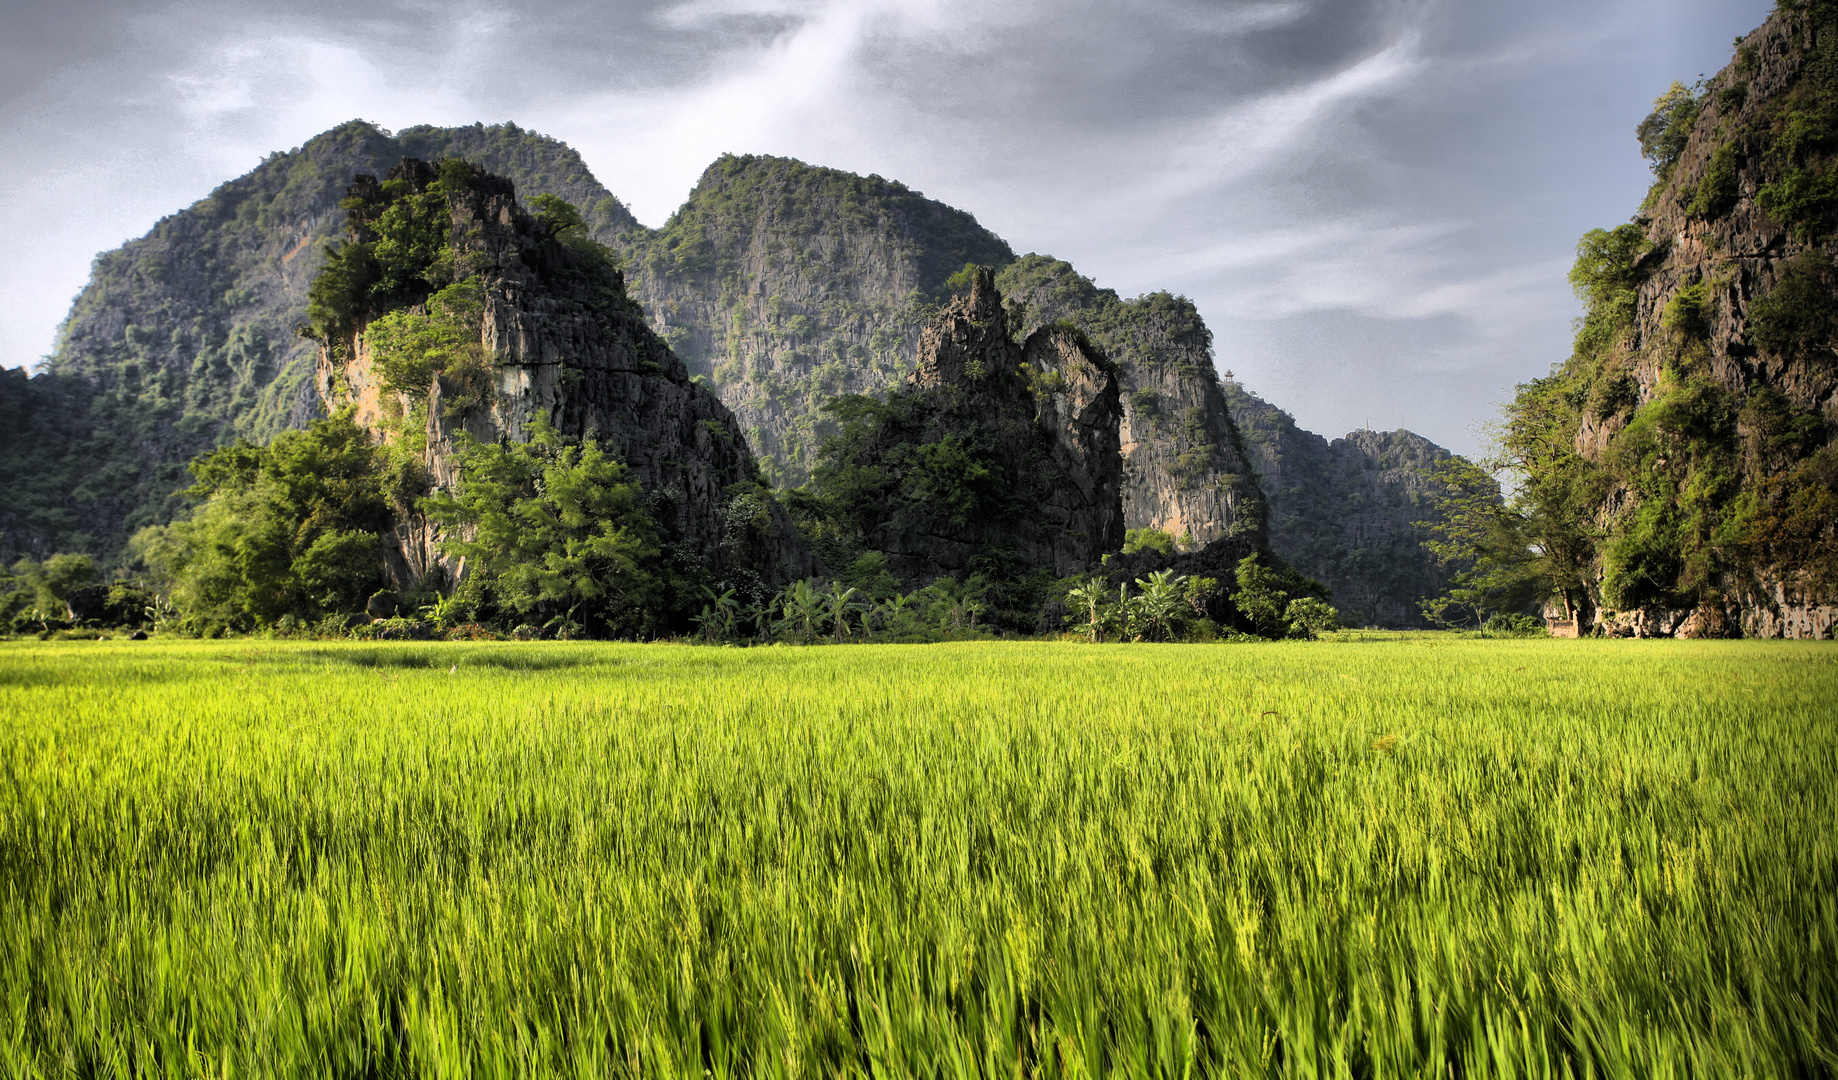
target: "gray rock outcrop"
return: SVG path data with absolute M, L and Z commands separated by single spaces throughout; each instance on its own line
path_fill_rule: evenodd
M 468 191 L 448 196 L 455 263 L 469 267 L 484 283 L 485 302 L 480 337 L 491 359 L 490 388 L 479 405 L 455 413 L 442 407 L 444 379 L 434 378 L 425 407 L 428 469 L 436 489 L 457 483 L 454 437 L 462 430 L 481 442 L 527 441 L 539 418 L 568 438 L 593 439 L 627 465 L 644 490 L 652 516 L 668 541 L 683 544 L 717 576 L 753 573 L 768 587 L 816 571 L 787 517 L 761 493 L 758 469 L 731 413 L 709 389 L 692 382 L 683 364 L 651 329 L 626 295 L 620 271 L 559 240 L 520 206 L 509 179 L 486 175 Z M 390 416 L 414 412 L 406 395 L 390 403 L 369 334 L 360 325 L 347 340 L 326 342 L 320 347 L 315 383 L 328 408 L 355 405 L 357 421 L 382 434 Z M 414 514 L 399 523 L 392 553 L 392 576 L 405 586 L 421 580 L 442 564 L 432 527 Z M 388 175 L 421 192 L 435 175 L 428 164 L 407 158 Z
M 1040 328 L 1016 344 L 990 270 L 978 267 L 967 294 L 953 300 L 921 335 L 916 368 L 902 391 L 890 397 L 878 425 L 841 465 L 879 477 L 874 504 L 866 509 L 865 547 L 884 553 L 893 572 L 909 585 L 967 571 L 978 553 L 1001 556 L 1061 576 L 1091 569 L 1123 543 L 1121 416 L 1115 368 L 1077 332 L 1063 327 Z

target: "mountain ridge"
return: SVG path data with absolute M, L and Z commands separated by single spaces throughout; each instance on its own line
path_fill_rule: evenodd
M 842 393 L 884 393 L 912 370 L 921 328 L 952 295 L 951 277 L 969 262 L 994 264 L 1026 332 L 1056 320 L 1075 325 L 1118 360 L 1125 386 L 1126 512 L 1130 528 L 1162 528 L 1194 545 L 1231 533 L 1263 537 L 1270 513 L 1217 379 L 1209 334 L 1190 301 L 1159 292 L 1126 301 L 1046 256 L 1022 256 L 962 211 L 935 202 L 899 183 L 775 158 L 727 155 L 713 163 L 682 208 L 659 230 L 642 227 L 566 145 L 509 124 L 450 129 L 415 127 L 393 134 L 354 120 L 267 161 L 104 257 L 65 324 L 58 351 L 38 376 L 0 379 L 0 414 L 19 418 L 11 445 L 0 435 L 0 454 L 50 481 L 0 497 L 0 547 L 39 554 L 79 546 L 112 556 L 135 527 L 162 521 L 181 509 L 187 459 L 233 438 L 263 439 L 315 416 L 309 346 L 292 335 L 304 309 L 305 289 L 338 227 L 337 199 L 355 171 L 381 172 L 401 156 L 462 156 L 514 179 L 523 198 L 552 193 L 578 207 L 594 235 L 624 255 L 631 287 L 661 338 L 733 409 L 765 472 L 782 484 L 802 478 L 827 433 L 820 404 Z

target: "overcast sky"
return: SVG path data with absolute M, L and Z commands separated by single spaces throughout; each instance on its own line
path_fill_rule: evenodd
M 30 365 L 46 353 L 95 253 L 116 246 L 278 151 L 353 117 L 388 126 L 512 121 L 567 141 L 647 225 L 661 224 L 719 152 L 769 153 L 896 179 L 972 213 L 1018 249 L 1053 254 L 1126 296 L 1161 288 L 1190 295 L 1215 333 L 1219 365 L 1320 433 L 1406 426 L 1465 453 L 1515 383 L 1541 375 L 1565 355 L 1576 305 L 1563 279 L 1580 233 L 1628 219 L 1650 180 L 1631 132 L 1668 82 L 1715 72 L 1772 7 L 1771 0 L 965 0 L 521 0 L 503 3 L 378 0 L 135 2 L 0 0 L 0 366 Z

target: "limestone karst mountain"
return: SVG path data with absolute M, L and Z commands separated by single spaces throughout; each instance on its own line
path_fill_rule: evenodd
M 1423 545 L 1432 535 L 1421 523 L 1439 518 L 1428 470 L 1451 456 L 1448 451 L 1409 431 L 1355 431 L 1333 441 L 1298 427 L 1292 416 L 1227 379 L 1221 389 L 1268 502 L 1268 543 L 1297 569 L 1327 586 L 1348 624 L 1401 628 L 1430 626 L 1417 602 L 1447 589 L 1453 568 L 1439 565 Z
M 434 164 L 406 157 L 381 182 L 360 174 L 347 199 L 354 243 L 314 286 L 311 312 L 320 339 L 314 383 L 328 410 L 354 406 L 356 419 L 380 437 L 420 446 L 432 488 L 451 487 L 457 479 L 456 436 L 462 430 L 480 443 L 527 442 L 538 425 L 550 425 L 564 438 L 593 439 L 626 464 L 646 494 L 649 514 L 668 542 L 679 544 L 714 577 L 746 583 L 754 596 L 817 571 L 789 519 L 761 486 L 758 471 L 731 413 L 706 387 L 691 382 L 685 367 L 646 323 L 603 247 L 569 241 L 568 228 L 526 213 L 509 179 L 472 169 L 462 158 Z M 386 554 L 398 588 L 412 588 L 444 565 L 425 517 L 400 514 Z M 372 300 L 394 278 L 411 283 L 393 291 L 384 310 Z M 439 348 L 440 370 L 425 361 Z M 398 265 L 377 254 L 389 249 Z
M 1055 577 L 1090 571 L 1125 542 L 1117 369 L 1078 331 L 1049 325 L 1015 341 L 990 269 L 978 267 L 964 296 L 953 299 L 921 335 L 918 365 L 902 387 L 880 402 L 862 396 L 847 400 L 846 429 L 815 476 L 832 526 L 848 552 L 875 553 L 908 588 L 979 570 L 979 558 L 1004 563 L 998 573 L 1013 578 L 1040 569 Z
M 625 234 L 634 291 L 665 335 L 736 411 L 769 473 L 788 485 L 803 482 L 828 429 L 820 406 L 838 393 L 886 393 L 914 369 L 920 332 L 952 291 L 948 281 L 968 263 L 997 266 L 1001 291 L 1017 304 L 1018 332 L 1065 319 L 1085 332 L 1116 362 L 1125 406 L 1124 435 L 1128 460 L 1123 494 L 1127 527 L 1162 529 L 1200 545 L 1236 529 L 1256 535 L 1261 528 L 1261 501 L 1214 384 L 1209 334 L 1189 301 L 1162 293 L 1127 302 L 1085 280 L 1063 262 L 1033 255 L 1017 260 L 1007 244 L 969 216 L 894 183 L 769 156 L 726 157 L 709 167 L 683 207 L 659 232 Z
M 631 290 L 672 348 L 734 408 L 767 473 L 785 487 L 805 481 L 826 430 L 820 407 L 838 394 L 882 393 L 900 384 L 914 367 L 921 332 L 947 293 L 945 281 L 968 263 L 1002 265 L 1014 259 L 1009 246 L 966 214 L 878 176 L 864 177 L 781 158 L 727 155 L 709 166 L 682 206 L 660 230 L 629 232 L 608 241 L 625 252 Z
M 766 477 L 782 485 L 804 481 L 830 425 L 821 406 L 841 393 L 889 393 L 915 369 L 922 330 L 955 295 L 951 279 L 969 262 L 994 266 L 1018 334 L 1060 320 L 1080 330 L 1118 369 L 1125 465 L 1121 488 L 1125 526 L 1162 528 L 1196 546 L 1228 534 L 1259 542 L 1271 512 L 1214 370 L 1209 334 L 1190 302 L 1161 292 L 1127 301 L 1044 256 L 1020 257 L 970 216 L 893 182 L 766 157 L 725 157 L 711 166 L 682 209 L 657 231 L 640 227 L 566 145 L 515 127 L 413 128 L 394 134 L 354 121 L 281 154 L 158 225 L 148 236 L 102 256 L 42 373 L 0 372 L 0 462 L 15 479 L 0 491 L 0 555 L 82 548 L 114 558 L 134 528 L 171 517 L 190 457 L 235 438 L 262 439 L 305 422 L 320 407 L 310 381 L 314 348 L 294 333 L 305 317 L 306 288 L 344 222 L 338 203 L 353 174 L 384 172 L 402 157 L 458 156 L 512 180 L 523 199 L 554 193 L 579 208 L 594 236 L 622 253 L 631 293 L 692 378 L 709 385 L 733 412 Z M 1343 534 L 1309 567 L 1360 565 L 1363 539 Z M 1409 612 L 1417 597 L 1399 595 L 1361 610 Z M 1280 555 L 1294 534 L 1269 518 Z M 1340 576 L 1337 588 L 1372 592 L 1363 578 Z
M 1244 536 L 1255 546 L 1263 544 L 1266 507 L 1234 421 L 1223 398 L 1213 358 L 1211 336 L 1190 300 L 1163 292 L 1123 301 L 1113 290 L 1100 290 L 1065 262 L 1031 254 L 1003 268 L 998 282 L 1015 308 L 1022 331 L 1065 322 L 1088 334 L 1116 365 L 1124 412 L 1122 441 L 1125 458 L 1124 501 L 1127 527 L 1161 529 L 1195 549 L 1227 536 Z
M 1838 619 L 1838 240 L 1838 4 L 1782 4 L 1760 28 L 1738 41 L 1733 62 L 1694 90 L 1676 85 L 1638 132 L 1658 178 L 1633 223 L 1585 236 L 1573 280 L 1589 305 L 1572 357 L 1550 376 L 1522 387 L 1508 413 L 1507 446 L 1525 464 L 1525 495 L 1545 533 L 1542 549 L 1564 553 L 1553 603 L 1612 634 L 1830 636 Z
M 1125 467 L 1122 492 L 1126 527 L 1163 529 L 1195 548 L 1234 534 L 1261 545 L 1268 525 L 1271 549 L 1356 600 L 1349 617 L 1391 626 L 1424 626 L 1417 600 L 1441 590 L 1449 575 L 1417 546 L 1427 534 L 1414 523 L 1437 517 L 1417 468 L 1448 453 L 1405 431 L 1392 436 L 1421 451 L 1361 466 L 1359 484 L 1348 483 L 1347 463 L 1325 453 L 1280 453 L 1273 430 L 1260 456 L 1235 422 L 1234 401 L 1249 415 L 1271 416 L 1281 411 L 1217 377 L 1209 331 L 1189 300 L 1162 292 L 1128 300 L 1099 287 L 1062 261 L 1032 254 L 1015 259 L 1006 244 L 962 214 L 895 184 L 775 157 L 725 157 L 709 168 L 683 208 L 657 233 L 631 233 L 616 242 L 627 252 L 632 289 L 663 333 L 737 412 L 768 474 L 802 483 L 830 426 L 820 406 L 839 393 L 887 393 L 914 369 L 919 336 L 941 301 L 951 299 L 950 277 L 965 261 L 993 262 L 1017 334 L 1062 321 L 1082 331 L 1118 368 Z M 1311 494 L 1266 504 L 1258 463 L 1285 461 L 1284 482 Z M 1292 443 L 1329 445 L 1282 414 Z
M 12 370 L 0 377 L 0 460 L 9 478 L 0 488 L 0 555 L 86 549 L 113 558 L 136 528 L 169 520 L 182 504 L 173 493 L 189 484 L 185 463 L 201 452 L 239 437 L 263 442 L 279 431 L 303 426 L 320 408 L 310 380 L 316 348 L 295 332 L 305 318 L 307 288 L 345 224 L 339 202 L 356 173 L 382 174 L 405 155 L 429 159 L 457 155 L 514 180 L 526 198 L 547 192 L 571 201 L 601 234 L 635 226 L 627 210 L 595 181 L 573 149 L 510 125 L 406 129 L 392 136 L 373 125 L 355 120 L 316 137 L 293 151 L 273 154 L 248 174 L 220 185 L 209 197 L 162 220 L 145 236 L 98 257 L 89 282 L 76 299 L 52 354 L 33 378 Z

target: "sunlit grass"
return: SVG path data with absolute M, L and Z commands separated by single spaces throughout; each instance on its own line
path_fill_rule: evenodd
M 583 644 L 28 643 L 0 645 L 0 1057 L 8 1075 L 1034 1074 L 1755 1076 L 1838 1072 L 1838 647 L 1819 644 L 1415 640 L 1138 647 L 1000 643 L 747 650 Z

